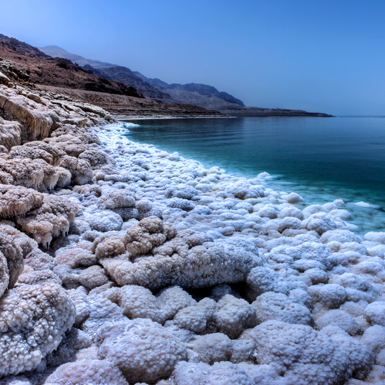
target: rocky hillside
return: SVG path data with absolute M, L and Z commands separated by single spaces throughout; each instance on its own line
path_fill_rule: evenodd
M 14 39 L 0 35 L 0 57 L 15 66 L 28 75 L 28 79 L 30 83 L 77 89 L 102 92 L 144 98 L 135 88 L 97 76 L 66 59 L 50 57 L 39 51 L 38 49 Z
M 184 91 L 186 94 L 180 94 L 187 98 L 188 93 L 193 93 L 208 97 L 214 97 L 223 101 L 231 104 L 235 104 L 240 106 L 244 106 L 244 103 L 240 100 L 225 92 L 220 92 L 214 87 L 208 85 L 202 84 L 191 83 L 183 85 L 174 83 L 175 84 L 169 84 L 165 82 L 158 79 L 151 79 L 146 77 L 139 72 L 135 72 L 135 74 L 147 83 L 155 86 L 162 89 L 171 95 L 176 95 L 178 99 L 179 94 L 174 91 Z M 204 102 L 203 98 L 201 102 Z
M 114 80 L 133 87 L 148 98 L 166 103 L 173 104 L 178 103 L 178 101 L 174 99 L 168 94 L 153 86 L 145 82 L 134 73 L 128 68 L 120 66 L 116 66 L 107 68 L 94 68 L 89 65 L 85 65 L 84 69 L 91 70 L 95 74 L 99 76 L 107 79 Z
M 169 104 L 188 104 L 208 109 L 219 110 L 223 108 L 230 108 L 244 105 L 242 101 L 225 92 L 220 92 L 215 88 L 211 86 L 202 84 L 169 84 L 158 79 L 151 79 L 146 77 L 139 72 L 135 72 L 126 67 L 114 65 L 84 58 L 78 55 L 72 54 L 56 46 L 50 46 L 39 48 L 46 54 L 71 60 L 88 70 L 92 70 L 94 74 L 110 80 L 114 80 L 135 88 L 141 93 L 149 98 Z
M 156 95 L 152 95 L 153 99 L 144 96 L 133 87 L 119 82 L 101 77 L 71 61 L 63 58 L 54 58 L 45 54 L 38 49 L 15 39 L 0 35 L 0 71 L 8 73 L 11 78 L 35 87 L 35 89 L 56 92 L 79 101 L 96 105 L 107 109 L 121 119 L 129 119 L 135 117 L 182 117 L 205 116 L 220 116 L 220 112 L 208 110 L 194 106 L 177 103 L 172 104 L 171 98 L 165 94 L 169 104 L 154 100 Z M 152 87 L 141 80 L 137 78 L 146 88 Z M 161 93 L 154 89 L 159 94 Z

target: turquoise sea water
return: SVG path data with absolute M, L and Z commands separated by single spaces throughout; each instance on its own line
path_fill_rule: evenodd
M 358 207 L 368 219 L 376 219 L 372 229 L 384 230 L 385 222 L 385 138 L 385 118 L 367 118 L 351 117 L 329 118 L 271 118 L 188 119 L 152 120 L 138 121 L 139 127 L 130 127 L 127 133 L 128 138 L 138 142 L 151 144 L 169 152 L 178 151 L 182 156 L 198 160 L 208 166 L 214 165 L 225 169 L 229 172 L 254 177 L 264 170 L 275 177 L 269 181 L 270 186 L 279 191 L 295 191 L 304 196 L 307 204 L 315 202 L 321 203 L 342 197 L 348 204 L 361 201 L 380 206 L 375 209 Z M 352 209 L 358 210 L 355 204 Z

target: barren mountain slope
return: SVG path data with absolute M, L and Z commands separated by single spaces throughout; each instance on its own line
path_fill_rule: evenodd
M 8 44 L 3 37 L 0 43 L 0 58 L 9 62 L 24 72 L 29 75 L 29 80 L 31 83 L 94 91 L 133 96 L 143 99 L 143 96 L 135 89 L 122 84 L 99 77 L 83 69 L 77 65 L 66 59 L 52 58 L 39 51 L 35 48 L 21 42 L 14 43 L 15 39 L 9 39 Z

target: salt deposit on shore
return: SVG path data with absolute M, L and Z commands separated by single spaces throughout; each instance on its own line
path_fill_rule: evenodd
M 82 287 L 76 288 L 92 304 L 89 318 L 79 325 L 84 332 L 97 332 L 94 341 L 99 347 L 97 358 L 113 362 L 131 384 L 140 381 L 163 384 L 219 384 L 232 383 L 259 384 L 356 384 L 373 383 L 384 379 L 385 330 L 383 292 L 385 233 L 369 233 L 363 239 L 349 230 L 349 214 L 341 200 L 299 209 L 302 198 L 294 192 L 277 193 L 266 186 L 264 173 L 253 179 L 232 176 L 217 168 L 206 169 L 197 161 L 184 159 L 176 153 L 170 154 L 149 145 L 133 143 L 124 138 L 125 128 L 117 124 L 96 130 L 106 152 L 115 159 L 117 172 L 96 172 L 101 197 L 76 197 L 86 207 L 74 224 L 87 222 L 93 230 L 103 221 L 103 231 L 110 231 L 95 239 L 91 250 L 109 278 L 119 285 L 114 287 L 107 283 L 85 295 Z M 113 314 L 100 316 L 101 308 L 95 304 L 99 301 Z M 119 203 L 126 196 L 134 197 L 127 205 Z M 164 347 L 154 351 L 153 346 L 158 343 Z M 117 220 L 113 214 L 120 214 L 124 222 Z M 72 370 L 79 371 L 77 364 L 72 364 Z M 83 233 L 81 239 L 89 237 L 89 233 Z M 134 360 L 133 355 L 139 355 L 139 361 Z M 163 218 L 163 225 L 155 217 Z
M 0 323 L 0 384 L 156 384 L 160 385 L 223 384 L 374 384 L 385 380 L 385 233 L 371 232 L 362 237 L 350 231 L 349 214 L 342 200 L 302 208 L 302 197 L 293 191 L 277 192 L 268 187 L 266 172 L 252 179 L 229 175 L 217 167 L 207 169 L 198 162 L 159 150 L 153 146 L 130 142 L 123 136 L 126 130 L 120 123 L 91 128 L 92 122 L 72 123 L 57 128 L 43 141 L 34 141 L 7 149 L 1 162 L 2 174 L 10 182 L 1 186 L 1 212 L 0 271 L 1 276 Z M 13 162 L 34 165 L 38 179 L 11 173 Z

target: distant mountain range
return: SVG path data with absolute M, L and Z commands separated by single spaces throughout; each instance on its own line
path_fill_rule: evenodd
M 149 78 L 137 71 L 133 71 L 129 68 L 99 61 L 87 59 L 81 56 L 70 53 L 57 46 L 49 46 L 39 48 L 42 52 L 53 57 L 58 57 L 67 59 L 73 61 L 87 70 L 92 72 L 96 75 L 109 80 L 119 82 L 135 88 L 138 92 L 151 99 L 167 104 L 173 104 L 190 105 L 220 112 L 227 115 L 240 116 L 303 116 L 326 117 L 331 116 L 323 113 L 309 113 L 305 111 L 299 110 L 276 109 L 255 107 L 246 107 L 242 101 L 227 93 L 218 91 L 215 87 L 209 85 L 192 83 L 186 84 L 169 84 L 157 78 Z
M 238 108 L 245 105 L 242 101 L 225 92 L 220 92 L 214 87 L 208 85 L 191 83 L 183 85 L 181 84 L 169 84 L 159 79 L 154 79 L 148 78 L 139 72 L 130 70 L 129 68 L 99 61 L 87 59 L 81 56 L 70 53 L 63 49 L 57 46 L 40 47 L 39 50 L 50 56 L 64 58 L 72 61 L 99 76 L 111 80 L 116 81 L 135 88 L 143 95 L 161 102 L 171 104 L 189 104 L 207 109 L 220 110 L 226 108 Z
M 52 57 L 56 57 L 63 58 L 70 60 L 82 67 L 89 65 L 95 68 L 106 68 L 113 67 L 117 66 L 117 65 L 96 60 L 90 60 L 76 54 L 72 54 L 61 48 L 55 45 L 51 45 L 43 48 L 38 48 L 39 50 Z
M 95 74 L 96 70 L 90 70 L 77 64 L 69 59 L 57 57 L 52 57 L 44 53 L 37 48 L 13 38 L 0 34 L 0 77 L 2 76 L 1 72 L 18 82 L 25 83 L 30 87 L 43 92 L 50 91 L 71 99 L 99 106 L 107 110 L 118 119 L 125 120 L 135 117 L 183 117 L 224 116 L 217 111 L 210 111 L 206 109 L 190 105 L 173 103 L 174 104 L 166 104 L 144 96 L 133 87 Z M 137 78 L 142 85 L 147 85 L 141 79 Z M 170 98 L 166 93 L 165 97 Z M 130 71 L 125 68 L 125 72 Z
M 132 71 L 128 68 L 110 63 L 87 59 L 79 55 L 72 54 L 57 46 L 44 47 L 39 49 L 28 44 L 0 34 L 0 61 L 5 60 L 11 64 L 19 73 L 23 80 L 34 84 L 39 88 L 61 93 L 75 99 L 100 106 L 107 109 L 121 119 L 136 116 L 146 117 L 155 116 L 189 117 L 200 116 L 223 116 L 222 114 L 234 116 L 308 116 L 325 117 L 330 115 L 319 113 L 310 113 L 299 110 L 292 110 L 246 107 L 242 101 L 225 92 L 221 92 L 209 85 L 192 83 L 188 84 L 169 84 L 159 79 L 148 78 L 140 73 Z

